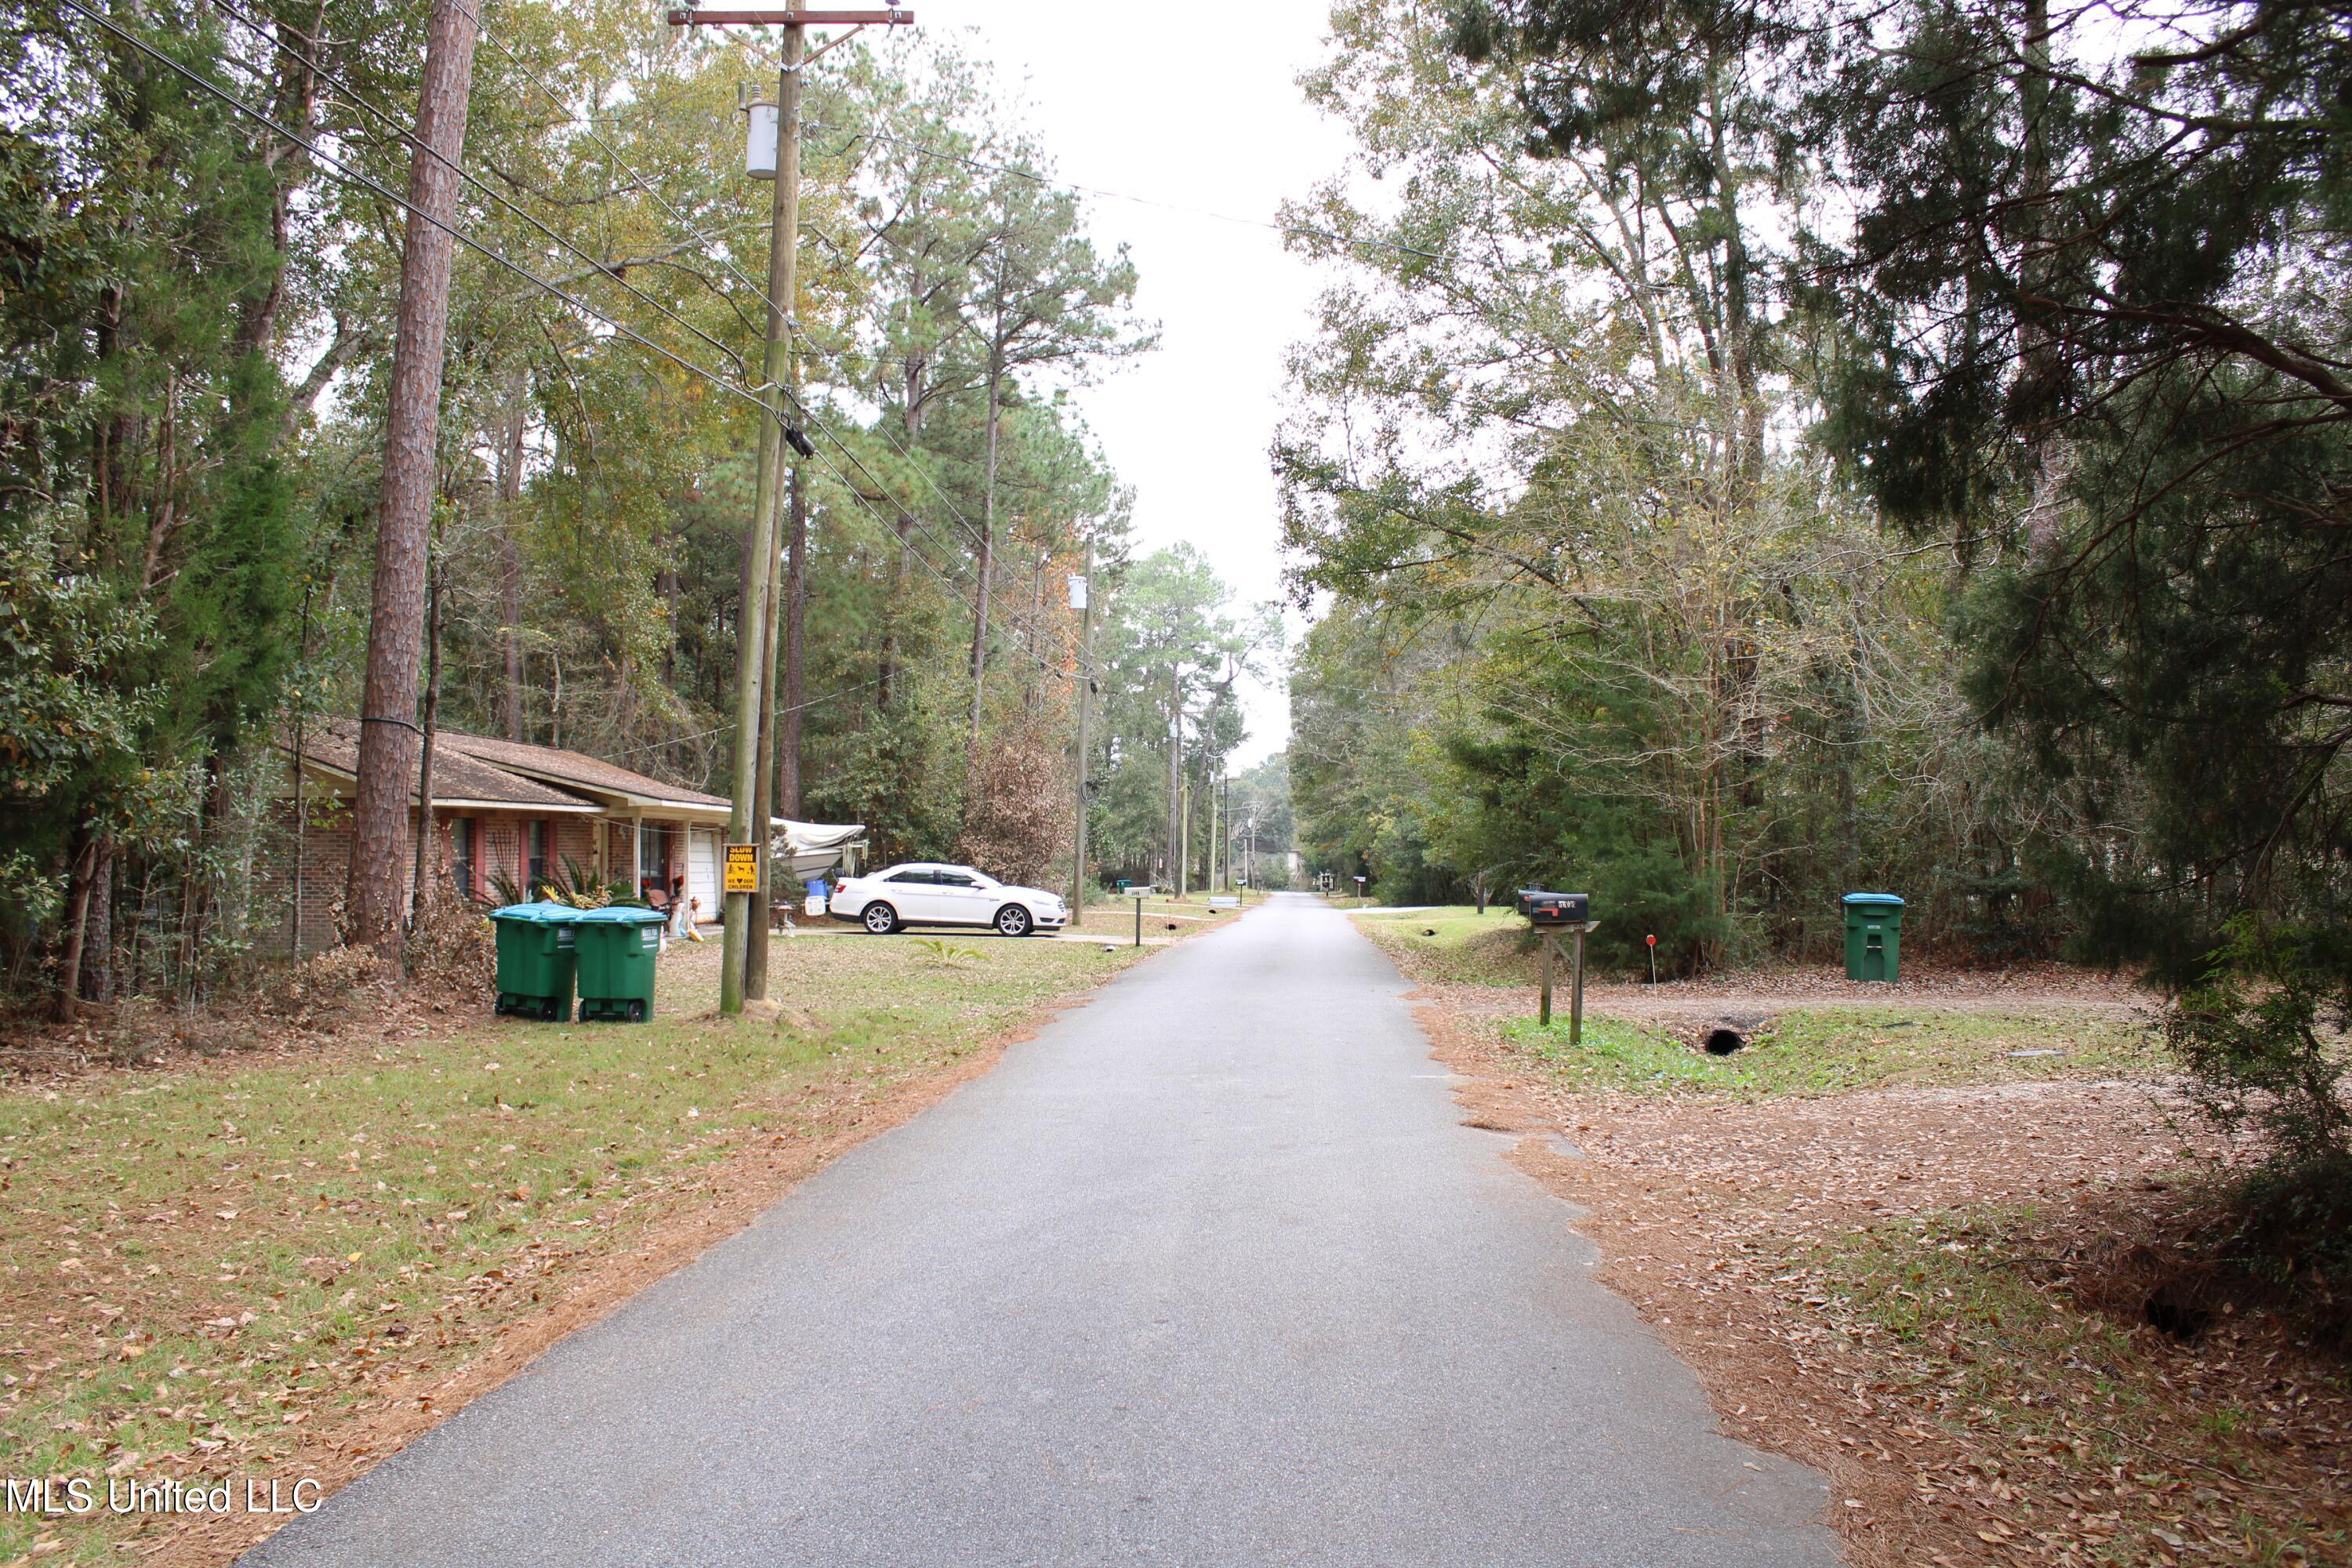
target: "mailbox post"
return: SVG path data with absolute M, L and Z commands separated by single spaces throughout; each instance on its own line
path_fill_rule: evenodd
M 1599 923 L 1589 919 L 1590 896 L 1582 893 L 1558 893 L 1534 889 L 1520 889 L 1517 901 L 1517 910 L 1542 936 L 1542 961 L 1539 996 L 1539 1026 L 1549 1027 L 1551 1020 L 1556 968 L 1564 960 L 1559 947 L 1559 935 L 1565 933 L 1572 937 L 1570 952 L 1566 956 L 1570 980 L 1570 1047 L 1580 1045 L 1583 1006 L 1584 939 Z

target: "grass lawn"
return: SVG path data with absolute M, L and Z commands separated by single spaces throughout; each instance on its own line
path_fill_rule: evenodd
M 1416 978 L 1441 984 L 1516 986 L 1533 984 L 1541 962 L 1526 922 L 1515 914 L 1507 900 L 1479 914 L 1474 906 L 1450 906 L 1402 913 L 1375 913 L 1355 916 L 1360 926 Z M 1334 904 L 1344 911 L 1349 907 L 1343 901 Z
M 1588 1016 L 1579 1046 L 1570 1049 L 1567 1022 L 1558 1011 L 1549 1029 L 1526 1017 L 1503 1024 L 1505 1040 L 1575 1088 L 1660 1094 L 1829 1095 L 1875 1088 L 1978 1085 L 2046 1079 L 2072 1073 L 2145 1070 L 2155 1061 L 2147 1031 L 2122 1020 L 2079 1015 L 1818 1005 L 1783 1012 L 1744 1049 L 1727 1056 L 1711 1056 L 1657 1028 Z
M 1745 1049 L 1725 1057 L 1709 1056 L 1661 1025 L 1626 1020 L 1589 1009 L 1579 1047 L 1569 1048 L 1564 974 L 1550 1028 L 1538 1027 L 1531 1016 L 1496 1021 L 1507 1045 L 1573 1088 L 1654 1094 L 1829 1095 L 1875 1088 L 1979 1085 L 2048 1079 L 2069 1074 L 2144 1071 L 2158 1064 L 2146 1029 L 2104 1011 L 2053 1006 L 1894 1005 L 1721 1001 L 1722 1011 L 1766 1016 L 1770 1020 Z M 1409 974 L 1428 984 L 1528 989 L 1530 1014 L 1539 962 L 1526 925 L 1506 903 L 1480 914 L 1469 905 L 1356 917 L 1359 926 Z
M 851 937 L 782 939 L 773 948 L 772 993 L 786 1008 L 775 1025 L 725 1024 L 707 1016 L 715 1002 L 718 945 L 676 947 L 661 967 L 656 1017 L 647 1025 L 546 1025 L 478 1016 L 312 1059 L 217 1062 L 17 1085 L 0 1095 L 0 1475 L 157 1479 L 263 1475 L 299 1448 L 306 1427 L 367 1401 L 394 1377 L 454 1368 L 568 1270 L 630 1247 L 664 1216 L 689 1209 L 714 1165 L 748 1147 L 827 1136 L 854 1105 L 894 1083 L 939 1071 L 1055 1002 L 1093 986 L 1142 955 L 1072 942 L 955 938 L 941 943 Z M 65 1521 L 0 1513 L 0 1560 L 123 1561 L 114 1548 L 164 1526 L 104 1514 Z

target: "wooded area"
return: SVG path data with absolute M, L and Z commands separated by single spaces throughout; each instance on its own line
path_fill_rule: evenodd
M 2069 8 L 2040 0 L 1911 0 L 1893 7 L 1764 0 L 1486 0 L 1456 12 L 1362 0 L 1334 11 L 1338 50 L 1307 90 L 1355 132 L 1358 165 L 1294 208 L 1292 244 L 1345 268 L 1295 367 L 1292 415 L 1276 447 L 1297 599 L 1325 609 L 1296 657 L 1291 761 L 1303 849 L 1395 902 L 1442 901 L 1530 881 L 1591 891 L 1600 963 L 1633 971 L 1649 935 L 1668 976 L 1833 952 L 1843 891 L 1889 889 L 1909 900 L 1906 945 L 1968 963 L 2087 959 L 2156 983 L 2170 1055 L 2204 1111 L 2258 1154 L 2220 1249 L 2318 1278 L 2343 1266 L 2352 1122 L 2341 1095 L 2352 1009 L 2352 394 L 2351 15 L 2341 4 L 2177 0 Z
M 740 88 L 776 80 L 758 46 L 685 34 L 642 8 L 509 5 L 484 17 L 454 126 L 423 123 L 425 13 L 377 1 L 12 7 L 0 52 L 5 281 L 5 640 L 0 642 L 0 884 L 8 995 L 17 1006 L 156 994 L 187 1003 L 275 958 L 262 937 L 281 916 L 290 743 L 361 710 L 373 595 L 424 626 L 419 658 L 385 667 L 363 735 L 407 778 L 432 728 L 569 749 L 725 795 L 756 436 L 770 185 L 746 176 Z M 845 43 L 808 75 L 793 421 L 813 447 L 793 470 L 787 626 L 772 654 L 780 748 L 772 795 L 782 815 L 867 824 L 879 858 L 969 856 L 1015 879 L 1068 879 L 1077 637 L 1064 579 L 1097 557 L 1097 868 L 1171 881 L 1172 846 L 1207 866 L 1212 791 L 1242 730 L 1230 699 L 1234 671 L 1276 651 L 1202 561 L 1181 552 L 1133 559 L 1127 497 L 1066 396 L 1151 343 L 1125 255 L 1101 247 L 986 70 L 906 34 Z M 438 423 L 415 497 L 385 469 L 387 413 L 411 332 L 419 369 L 439 374 Z M 449 250 L 445 354 L 401 314 L 403 258 L 435 242 Z M 429 510 L 428 552 L 384 564 L 393 507 Z M 400 911 L 341 910 L 339 922 L 363 937 Z M 447 882 L 420 860 L 414 886 L 430 900 Z M 398 853 L 396 815 L 367 856 Z
M 1504 0 L 1455 14 L 1391 0 L 1339 8 L 1337 57 L 1307 87 L 1359 139 L 1359 166 L 1294 209 L 1295 244 L 1345 268 L 1295 373 L 1293 415 L 1277 445 L 1299 600 L 1328 606 L 1297 657 L 1293 762 L 1305 845 L 1402 902 L 1564 876 L 1595 891 L 1603 956 L 1629 966 L 1652 931 L 1672 973 L 1831 950 L 1844 889 L 1899 889 L 1921 944 L 1994 963 L 2070 950 L 2194 978 L 2236 915 L 2343 929 L 2352 561 L 2346 549 L 2345 11 L 2336 5 L 2152 4 L 2067 10 L 2035 0 L 1924 0 L 1898 6 Z

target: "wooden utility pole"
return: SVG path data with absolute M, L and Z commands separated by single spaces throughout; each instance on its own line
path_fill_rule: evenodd
M 806 561 L 808 514 L 802 469 L 796 464 L 790 478 L 782 637 L 782 701 L 778 716 L 776 814 L 787 819 L 799 819 L 803 813 L 802 738 L 805 680 Z
M 672 10 L 667 17 L 673 26 L 780 25 L 786 29 L 778 81 L 778 108 L 763 379 L 758 393 L 766 408 L 761 422 L 754 510 L 746 552 L 738 633 L 738 664 L 729 844 L 756 846 L 756 889 L 767 890 L 769 821 L 753 821 L 755 798 L 765 780 L 761 736 L 772 672 L 772 574 L 784 447 L 784 404 L 793 377 L 790 312 L 796 303 L 796 249 L 800 179 L 802 74 L 808 26 L 910 25 L 913 12 L 895 9 L 882 12 Z M 743 1006 L 754 900 L 751 889 L 726 890 L 719 1011 L 738 1015 Z
M 1085 575 L 1073 584 L 1082 618 L 1077 675 L 1077 719 L 1073 877 L 1070 906 L 1073 927 L 1082 922 L 1086 904 L 1088 810 L 1088 776 L 1094 677 L 1091 657 L 1095 549 L 1091 541 L 1087 549 Z
M 1218 845 L 1223 857 L 1223 889 L 1229 893 L 1234 891 L 1232 829 L 1231 781 L 1230 773 L 1222 774 L 1221 824 Z
M 1182 890 L 1181 815 L 1182 811 L 1181 749 L 1182 710 L 1181 662 L 1171 654 L 1171 719 L 1167 775 L 1167 852 L 1170 887 L 1181 897 Z
M 394 967 L 400 963 L 401 848 L 415 763 L 418 659 L 436 479 L 438 425 L 457 199 L 477 33 L 476 10 L 464 0 L 433 0 L 408 198 L 372 595 L 370 630 L 358 744 L 352 844 L 347 893 L 347 942 L 372 945 Z
M 770 843 L 773 799 L 772 760 L 777 739 L 776 671 L 778 648 L 778 620 L 775 610 L 782 588 L 779 540 L 771 538 L 763 588 L 765 610 L 759 626 L 760 667 L 762 684 L 754 751 L 754 784 L 751 818 L 754 826 L 752 839 L 761 846 L 759 885 L 749 894 L 749 912 L 745 927 L 743 995 L 748 1001 L 766 998 L 770 933 L 772 926 L 768 847 Z

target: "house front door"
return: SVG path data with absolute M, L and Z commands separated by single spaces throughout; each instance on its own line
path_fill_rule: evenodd
M 688 894 L 698 901 L 698 918 L 704 921 L 717 921 L 721 913 L 721 892 L 719 883 L 719 833 L 715 829 L 693 828 L 688 832 Z

